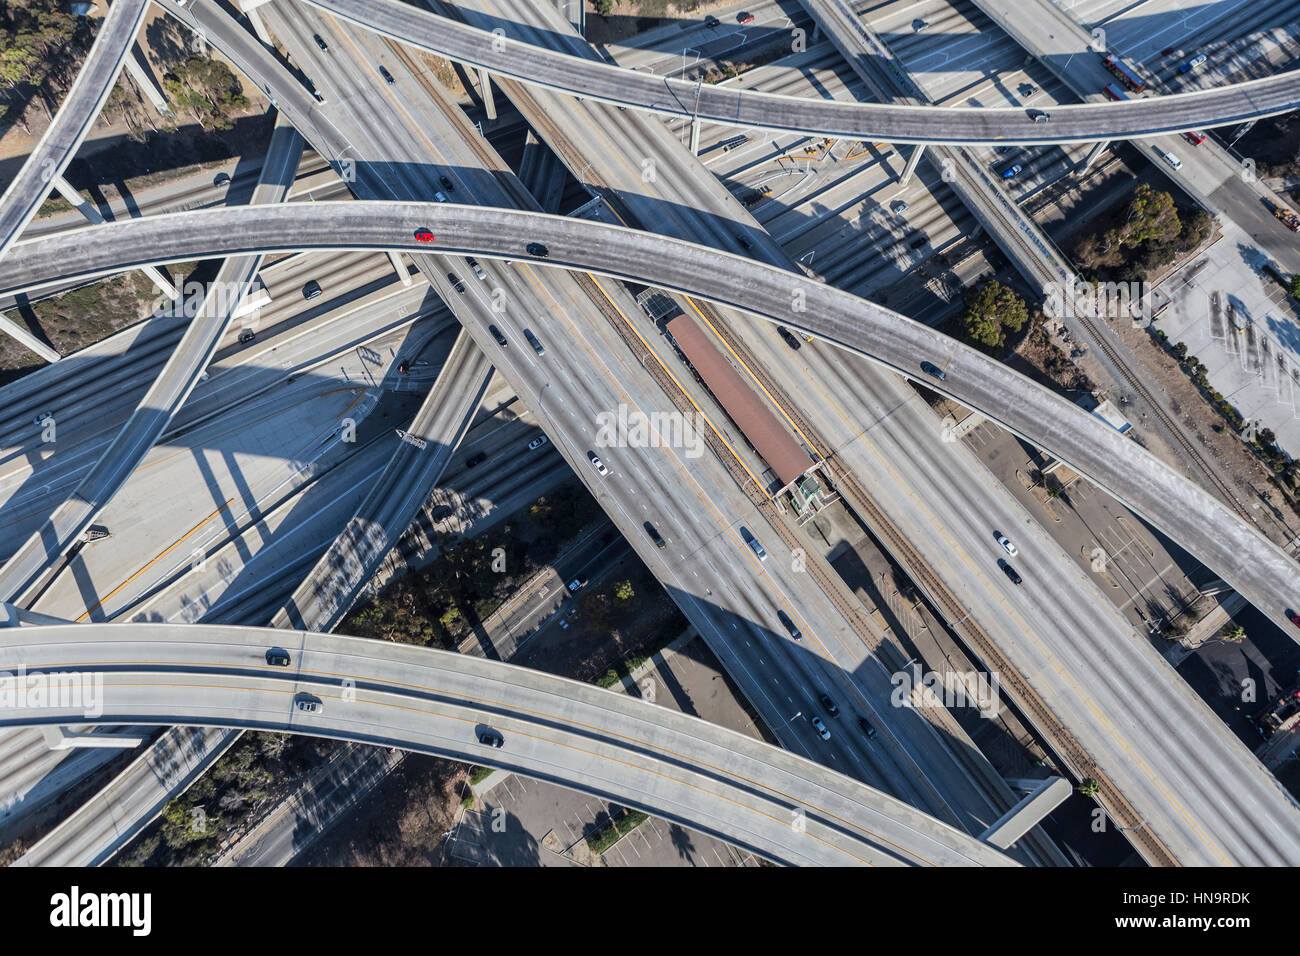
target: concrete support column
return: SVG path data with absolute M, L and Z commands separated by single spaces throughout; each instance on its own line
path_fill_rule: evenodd
M 908 184 L 925 150 L 924 144 L 919 144 L 915 146 L 906 163 L 903 171 L 899 179 L 899 185 L 904 186 Z
M 478 72 L 480 91 L 488 120 L 496 120 L 497 117 L 490 75 L 486 69 L 479 68 Z
M 14 339 L 50 363 L 57 362 L 61 357 L 56 351 L 35 337 L 23 327 L 19 325 L 0 313 L 0 332 Z
M 698 156 L 701 122 L 698 116 L 694 116 L 692 120 L 690 132 L 690 150 L 692 154 Z
M 1007 849 L 1022 837 L 1049 813 L 1069 797 L 1072 789 L 1067 781 L 1059 777 L 1053 777 L 1042 781 L 1040 785 L 1020 801 L 979 837 L 982 841 L 1003 850 Z
M 116 734 L 69 734 L 60 727 L 43 724 L 42 729 L 47 746 L 52 750 L 64 750 L 82 748 L 136 749 L 144 742 L 145 737 Z
M 1086 172 L 1093 164 L 1103 151 L 1108 145 L 1110 141 L 1100 141 L 1094 144 L 1082 161 L 1076 165 L 1073 174 L 1077 176 Z
M 124 60 L 126 70 L 158 111 L 165 114 L 171 114 L 164 92 L 155 81 L 154 77 L 142 65 L 143 52 L 137 42 Z
M 54 178 L 52 184 L 59 194 L 91 223 L 96 225 L 104 223 L 104 219 L 97 208 L 74 188 L 63 176 L 59 175 Z
M 269 47 L 274 47 L 273 41 L 261 18 L 254 5 L 251 4 L 243 9 L 258 38 Z
M 400 280 L 404 286 L 408 286 L 412 284 L 412 279 L 404 261 L 401 252 L 397 250 L 389 250 L 388 255 Z
M 53 180 L 52 184 L 62 197 L 67 201 L 92 224 L 97 225 L 102 224 L 105 220 L 97 208 L 77 191 L 61 174 Z M 174 300 L 180 296 L 179 290 L 155 266 L 147 265 L 140 268 L 162 293 Z

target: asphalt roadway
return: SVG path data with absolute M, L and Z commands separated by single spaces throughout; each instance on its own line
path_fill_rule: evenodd
M 1128 102 L 1054 107 L 1049 122 L 1034 122 L 1030 110 L 977 107 L 914 107 L 889 104 L 812 100 L 656 76 L 514 41 L 504 35 L 473 27 L 396 0 L 304 0 L 310 4 L 358 26 L 463 63 L 527 83 L 610 103 L 688 119 L 697 118 L 728 125 L 909 143 L 981 144 L 1091 142 L 1114 139 L 1131 139 L 1232 124 L 1259 117 L 1280 114 L 1300 106 L 1300 72 L 1293 71 L 1222 88 Z
M 581 789 L 704 832 L 782 863 L 794 865 L 1012 865 L 1001 852 L 894 799 L 812 761 L 727 729 L 618 693 L 506 664 L 419 647 L 306 632 L 194 625 L 106 624 L 12 627 L 0 632 L 0 669 L 25 668 L 28 682 L 48 675 L 52 692 L 43 702 L 19 696 L 0 716 L 0 725 L 23 726 L 74 722 L 223 726 L 297 733 L 389 746 L 502 768 Z M 100 699 L 102 713 L 87 716 L 88 697 L 66 691 L 75 683 Z M 286 649 L 292 660 L 286 668 L 265 661 L 270 648 Z M 478 741 L 479 733 L 501 734 L 505 745 L 499 749 Z M 314 713 L 297 706 L 303 700 L 319 705 Z

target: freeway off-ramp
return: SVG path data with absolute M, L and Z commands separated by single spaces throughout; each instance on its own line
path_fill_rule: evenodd
M 503 258 L 530 258 L 522 247 L 530 240 L 544 241 L 552 254 L 538 263 L 605 274 L 723 303 L 808 332 L 828 342 L 872 358 L 909 377 L 921 379 L 920 362 L 930 361 L 948 370 L 946 382 L 924 381 L 1069 463 L 1214 570 L 1288 633 L 1292 633 L 1284 612 L 1300 599 L 1300 572 L 1290 557 L 1237 517 L 1226 506 L 1095 417 L 976 350 L 873 303 L 788 272 L 707 247 L 584 220 L 492 208 L 413 203 L 353 202 L 291 207 L 261 207 L 196 211 L 123 222 L 18 244 L 0 265 L 0 295 L 64 277 L 102 275 L 143 264 L 261 251 L 404 248 L 414 252 L 431 250 L 413 239 L 414 229 L 428 225 L 438 237 L 437 250 Z
M 102 686 L 102 713 L 87 717 L 83 699 L 50 701 L 65 706 L 16 706 L 0 712 L 0 726 L 82 723 L 179 724 L 283 731 L 391 746 L 514 770 L 635 806 L 784 863 L 808 865 L 1013 865 L 994 848 L 822 765 L 724 728 L 625 695 L 512 665 L 426 648 L 307 632 L 196 625 L 104 624 L 13 627 L 0 631 L 0 669 L 36 675 L 75 674 Z M 287 668 L 267 665 L 265 652 L 274 646 L 287 649 L 293 661 Z M 501 750 L 479 743 L 476 733 L 489 728 L 505 737 Z M 324 703 L 319 713 L 304 713 L 294 705 L 304 695 Z
M 107 13 L 85 62 L 52 123 L 17 175 L 0 198 L 0 257 L 14 242 L 50 192 L 52 182 L 72 160 L 110 93 L 147 12 L 148 0 L 115 0 Z
M 1026 110 L 977 107 L 913 107 L 888 104 L 812 100 L 651 75 L 561 53 L 514 40 L 504 34 L 511 24 L 503 20 L 500 34 L 459 23 L 397 0 L 304 0 L 310 4 L 361 27 L 458 61 L 527 83 L 667 115 L 711 121 L 729 125 L 835 136 L 859 137 L 898 143 L 996 144 L 1001 143 L 1042 144 L 1138 138 L 1225 125 L 1290 111 L 1300 105 L 1300 72 L 1293 71 L 1216 89 L 1115 103 L 1054 107 L 1049 123 L 1035 123 Z

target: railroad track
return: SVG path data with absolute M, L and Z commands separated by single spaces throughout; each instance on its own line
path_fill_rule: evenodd
M 1144 857 L 1154 865 L 1178 865 L 1171 852 L 1142 825 L 1142 819 L 1077 740 L 1022 677 L 987 634 L 973 622 L 963 606 L 849 470 L 840 463 L 829 446 L 707 303 L 697 303 L 729 346 L 737 352 L 793 423 L 808 439 L 815 453 L 831 466 L 836 488 L 897 564 L 924 595 L 937 614 L 989 673 L 996 673 L 1000 684 L 1010 691 L 1022 716 L 1078 779 L 1091 778 L 1099 783 L 1099 799 L 1114 822 L 1123 827 Z M 840 578 L 822 587 L 832 596 L 846 587 Z M 784 537 L 795 534 L 786 521 L 773 521 Z M 860 614 L 861 603 L 852 599 Z
M 1099 783 L 1101 801 L 1114 821 L 1126 828 L 1131 840 L 1142 845 L 1143 855 L 1156 865 L 1177 865 L 1169 851 L 1142 826 L 1142 820 L 1077 741 L 1073 738 L 981 630 L 966 625 L 960 633 L 986 668 L 996 671 L 1034 727 L 1078 779 L 1091 778 Z M 853 506 L 887 546 L 893 558 L 927 596 L 945 622 L 967 620 L 966 611 L 847 470 L 838 469 L 836 483 L 842 490 L 851 490 Z M 655 355 L 587 273 L 574 272 L 577 281 L 680 412 L 695 413 L 694 405 Z M 825 450 L 830 447 L 752 356 L 709 303 L 695 303 L 714 329 L 748 366 L 816 456 L 831 461 Z M 763 512 L 788 546 L 807 552 L 806 544 L 780 514 L 773 498 L 754 482 L 748 470 L 712 429 L 705 429 L 705 442 L 754 504 Z M 806 566 L 809 574 L 872 652 L 878 653 L 880 644 L 863 608 L 838 575 L 815 554 Z M 556 129 L 536 129 L 571 169 L 584 167 L 581 157 L 564 151 L 565 138 Z M 504 79 L 501 88 L 517 105 L 532 98 L 521 85 Z M 618 207 L 617 195 L 589 171 L 582 181 L 600 190 L 612 206 Z M 970 759 L 957 755 L 970 772 L 975 770 Z
M 1252 516 L 1240 503 L 1229 485 L 1223 481 L 1181 429 L 1122 358 L 1118 352 L 1105 338 L 1103 332 L 1092 319 L 1084 315 L 1078 315 L 1080 321 L 1093 338 L 1099 349 L 1104 352 L 1119 371 L 1128 386 L 1144 400 L 1158 419 L 1197 467 L 1201 470 L 1221 499 L 1228 504 L 1245 520 L 1253 521 Z

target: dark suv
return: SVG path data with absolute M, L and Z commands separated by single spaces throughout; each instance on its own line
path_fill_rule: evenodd
M 819 695 L 819 701 L 828 714 L 833 717 L 838 717 L 839 713 L 839 708 L 832 698 L 828 695 L 823 693 Z
M 282 649 L 278 648 L 272 648 L 265 653 L 266 660 L 268 665 L 284 667 L 289 666 L 291 662 L 290 655 Z
M 549 249 L 544 245 L 537 242 L 531 242 L 526 246 L 526 250 L 530 255 L 541 258 L 545 258 L 549 256 Z
M 785 343 L 792 349 L 797 350 L 801 348 L 801 343 L 798 338 L 790 330 L 783 326 L 777 326 L 778 333 Z
M 786 612 L 782 610 L 778 610 L 777 615 L 782 624 L 786 629 L 794 640 L 799 641 L 803 637 L 800 631 Z
M 646 531 L 658 548 L 662 549 L 666 547 L 666 541 L 651 522 L 648 521 L 643 524 Z
M 489 325 L 489 331 L 499 346 L 505 348 L 508 344 L 507 339 L 495 325 Z
M 999 566 L 1010 580 L 1017 585 L 1022 584 L 1022 577 L 1013 566 L 1004 560 L 998 560 Z

